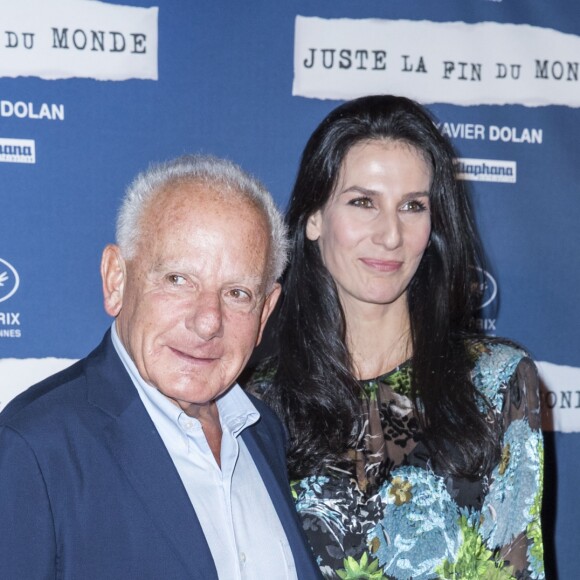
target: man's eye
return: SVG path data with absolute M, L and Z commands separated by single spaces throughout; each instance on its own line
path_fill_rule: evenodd
M 176 274 L 171 274 L 167 276 L 168 281 L 173 285 L 175 286 L 179 286 L 185 284 L 185 279 L 183 276 Z
M 235 300 L 238 301 L 247 301 L 251 298 L 250 294 L 246 291 L 238 288 L 236 288 L 229 291 L 229 296 Z

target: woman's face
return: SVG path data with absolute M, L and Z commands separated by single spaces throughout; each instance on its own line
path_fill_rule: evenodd
M 314 213 L 308 220 L 306 232 L 308 239 L 318 242 L 323 261 L 336 283 L 342 304 L 347 307 L 351 301 L 387 305 L 406 299 L 407 288 L 418 267 L 429 241 L 431 227 L 429 194 L 432 177 L 431 168 L 420 151 L 405 142 L 372 140 L 359 143 L 353 146 L 344 159 L 335 189 L 323 208 Z

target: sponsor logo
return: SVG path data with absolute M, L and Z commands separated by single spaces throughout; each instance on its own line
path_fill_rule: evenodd
M 496 325 L 497 319 L 488 316 L 493 315 L 494 309 L 490 308 L 496 299 L 498 289 L 497 282 L 491 274 L 485 270 L 478 268 L 482 275 L 482 280 L 475 292 L 479 295 L 480 303 L 479 310 L 483 316 L 476 318 L 477 329 L 491 335 L 495 334 L 496 330 Z
M 472 181 L 512 183 L 516 183 L 517 177 L 517 165 L 515 161 L 510 161 L 468 158 L 459 158 L 455 160 L 456 166 L 456 177 L 463 180 Z
M 35 144 L 35 140 L 25 139 L 18 139 L 0 138 L 0 162 L 17 163 L 25 163 L 32 164 L 36 163 Z
M 10 263 L 0 258 L 0 302 L 6 301 L 15 294 L 19 286 L 20 279 L 17 271 Z
M 493 142 L 497 141 L 514 143 L 537 144 L 542 144 L 543 140 L 543 130 L 536 128 L 520 128 L 505 126 L 490 125 L 486 126 L 482 124 L 468 123 L 457 123 L 444 121 L 436 124 L 441 133 L 452 139 L 475 140 L 487 140 Z
M 20 313 L 8 312 L 0 312 L 0 338 L 21 338 L 20 320 L 19 319 Z
M 8 262 L 0 258 L 0 302 L 4 302 L 13 296 L 18 289 L 20 281 L 18 273 L 14 267 Z M 21 338 L 20 319 L 20 312 L 0 312 L 0 339 L 5 338 Z
M 64 121 L 65 115 L 65 109 L 63 104 L 45 103 L 38 105 L 31 102 L 0 100 L 0 117 L 14 117 L 18 118 L 55 120 Z
M 490 125 L 488 128 L 490 141 L 497 141 L 519 143 L 541 144 L 543 139 L 543 133 L 542 129 L 528 128 L 519 129 L 514 127 Z
M 497 283 L 493 276 L 485 270 L 478 269 L 484 274 L 484 279 L 480 286 L 479 291 L 481 295 L 481 302 L 480 309 L 483 309 L 491 304 L 495 299 L 497 295 Z

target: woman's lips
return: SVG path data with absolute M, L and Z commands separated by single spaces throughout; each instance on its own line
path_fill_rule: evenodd
M 361 258 L 360 261 L 368 267 L 374 270 L 382 272 L 394 272 L 400 269 L 403 264 L 403 261 L 389 260 L 383 260 L 371 258 Z

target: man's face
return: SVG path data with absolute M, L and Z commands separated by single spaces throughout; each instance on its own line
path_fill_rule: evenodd
M 134 258 L 124 261 L 116 246 L 108 246 L 103 257 L 103 273 L 106 311 L 115 317 L 119 336 L 143 379 L 192 414 L 227 390 L 243 369 L 253 349 L 259 342 L 264 325 L 276 302 L 280 290 L 278 285 L 266 295 L 269 236 L 265 217 L 246 200 L 237 197 L 225 199 L 207 186 L 189 183 L 175 186 L 159 194 L 146 210 L 141 232 L 141 240 Z

